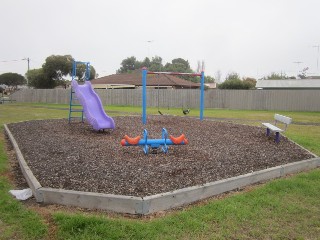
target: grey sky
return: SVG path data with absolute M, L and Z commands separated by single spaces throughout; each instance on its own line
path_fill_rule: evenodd
M 318 49 L 312 46 L 320 45 L 320 13 L 320 0 L 164 0 L 160 1 L 148 0 L 113 0 L 109 1 L 97 0 L 84 1 L 80 0 L 1 0 L 0 27 L 1 31 L 0 58 L 0 74 L 6 72 L 17 72 L 24 75 L 27 69 L 27 61 L 3 62 L 9 60 L 17 60 L 29 57 L 31 69 L 41 67 L 47 56 L 71 54 L 78 61 L 90 61 L 100 76 L 112 74 L 119 68 L 122 60 L 133 55 L 139 60 L 157 55 L 163 58 L 164 63 L 169 62 L 173 59 L 179 57 L 189 60 L 191 67 L 196 70 L 198 60 L 205 60 L 206 74 L 213 76 L 220 70 L 223 76 L 231 72 L 236 72 L 243 76 L 258 78 L 274 72 L 283 72 L 290 76 L 295 75 L 303 68 L 309 67 L 309 75 L 318 74 L 317 63 Z M 293 62 L 304 62 L 299 64 Z

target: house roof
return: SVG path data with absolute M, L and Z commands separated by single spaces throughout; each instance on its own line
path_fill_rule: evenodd
M 284 80 L 258 80 L 256 84 L 256 88 L 269 89 L 315 89 L 319 89 L 320 87 L 320 79 L 286 79 Z
M 199 83 L 195 83 L 176 77 L 172 75 L 167 75 L 161 74 L 159 75 L 148 75 L 147 78 L 147 86 L 171 86 L 189 88 L 199 88 L 200 84 Z M 93 84 L 122 84 L 129 85 L 142 86 L 142 74 L 140 73 L 135 73 L 137 72 L 133 73 L 115 74 L 95 79 L 91 80 L 92 85 Z

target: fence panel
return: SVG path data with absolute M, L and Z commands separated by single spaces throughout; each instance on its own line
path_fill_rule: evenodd
M 243 109 L 250 110 L 277 110 L 300 111 L 320 111 L 320 90 L 223 90 L 215 89 L 215 90 L 205 90 L 205 108 Z M 200 102 L 200 91 L 193 89 L 147 89 L 147 106 L 165 108 L 199 108 Z M 14 93 L 11 97 L 18 102 L 50 103 L 69 104 L 70 89 L 23 89 Z M 103 105 L 117 105 L 138 106 L 142 106 L 142 93 L 141 89 L 112 89 L 102 90 L 100 89 L 96 91 L 100 97 Z

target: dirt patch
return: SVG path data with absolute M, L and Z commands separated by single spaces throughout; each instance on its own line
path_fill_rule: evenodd
M 146 196 L 210 182 L 289 163 L 314 157 L 283 136 L 279 144 L 275 144 L 272 138 L 267 138 L 263 128 L 230 123 L 179 117 L 163 116 L 149 116 L 147 125 L 142 125 L 140 117 L 114 117 L 116 129 L 112 131 L 96 132 L 88 124 L 78 123 L 68 124 L 67 119 L 57 120 L 38 120 L 11 124 L 7 125 L 15 138 L 29 166 L 42 186 L 47 187 L 83 191 L 138 196 Z M 170 146 L 167 154 L 162 153 L 145 155 L 140 147 L 121 147 L 120 142 L 125 134 L 134 137 L 142 134 L 144 127 L 149 131 L 149 138 L 161 138 L 161 130 L 164 126 L 169 133 L 177 137 L 184 132 L 190 143 L 184 146 Z

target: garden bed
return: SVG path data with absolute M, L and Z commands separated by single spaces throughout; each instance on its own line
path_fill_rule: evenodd
M 95 132 L 89 124 L 76 122 L 69 124 L 67 119 L 53 120 L 39 120 L 10 124 L 8 126 L 17 142 L 26 161 L 35 176 L 43 187 L 102 193 L 143 197 L 224 179 L 264 169 L 315 157 L 283 136 L 279 144 L 274 143 L 273 138 L 265 137 L 265 128 L 230 123 L 196 119 L 185 117 L 159 116 L 149 116 L 147 125 L 142 125 L 140 117 L 135 116 L 115 117 L 116 129 L 103 132 Z M 161 138 L 161 130 L 164 126 L 168 133 L 177 136 L 184 133 L 189 141 L 189 145 L 179 146 L 170 146 L 167 154 L 161 153 L 145 155 L 140 147 L 121 147 L 120 142 L 125 134 L 134 137 L 142 134 L 144 127 L 149 131 L 149 138 Z

